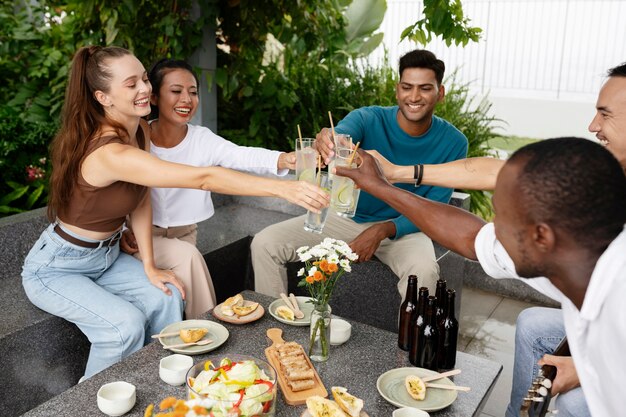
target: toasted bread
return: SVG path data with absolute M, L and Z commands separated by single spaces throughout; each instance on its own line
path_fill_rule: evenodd
M 179 335 L 183 342 L 187 343 L 196 342 L 202 339 L 209 331 L 205 328 L 192 328 L 188 329 L 184 329 L 180 330 Z
M 239 316 L 244 316 L 249 314 L 256 310 L 256 309 L 259 305 L 260 304 L 255 302 L 248 305 L 244 305 L 240 306 L 235 304 L 232 308 L 233 312 Z
M 244 304 L 244 300 L 242 294 L 238 294 L 234 296 L 227 299 L 223 302 L 223 306 L 231 308 L 235 306 L 241 306 Z
M 335 401 L 345 413 L 351 417 L 359 417 L 364 404 L 363 400 L 356 397 L 348 393 L 346 388 L 342 387 L 332 387 L 331 390 L 333 397 Z
M 418 376 L 414 375 L 408 375 L 405 379 L 405 386 L 410 396 L 416 400 L 421 401 L 425 399 L 426 391 L 426 387 L 424 382 Z
M 307 409 L 312 416 L 313 417 L 345 417 L 345 415 L 339 406 L 333 401 L 324 398 L 319 396 L 313 396 L 306 399 Z

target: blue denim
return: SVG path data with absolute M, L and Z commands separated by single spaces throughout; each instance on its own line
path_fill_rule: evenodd
M 522 311 L 518 317 L 516 325 L 515 352 L 513 375 L 513 383 L 510 402 L 506 412 L 506 417 L 517 417 L 520 413 L 520 408 L 527 391 L 540 368 L 537 362 L 546 354 L 552 354 L 560 342 L 566 336 L 561 309 L 534 307 Z M 559 417 L 571 416 L 586 417 L 591 415 L 589 411 L 581 388 L 580 387 L 558 395 L 550 408 L 557 408 Z
M 23 268 L 22 281 L 25 292 L 32 303 L 46 312 L 63 318 L 77 325 L 88 338 L 92 344 L 85 372 L 85 377 L 90 377 L 141 348 L 151 340 L 150 335 L 160 332 L 167 325 L 182 320 L 183 304 L 181 295 L 175 287 L 167 285 L 173 291 L 170 297 L 150 283 L 139 260 L 119 251 L 119 243 L 97 248 L 84 248 L 68 242 L 53 231 L 54 223 L 44 231 L 27 256 Z

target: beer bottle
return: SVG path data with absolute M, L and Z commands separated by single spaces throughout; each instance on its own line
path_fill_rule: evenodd
M 418 349 L 420 337 L 425 324 L 426 308 L 428 303 L 429 291 L 427 287 L 420 287 L 419 292 L 418 307 L 416 316 L 411 326 L 411 339 L 409 357 L 409 362 L 415 366 L 419 366 L 419 353 Z
M 447 282 L 443 279 L 439 279 L 436 283 L 436 290 L 435 294 L 436 300 L 436 317 L 438 322 L 445 317 L 446 297 Z
M 407 290 L 405 299 L 400 307 L 399 318 L 399 322 L 398 345 L 400 349 L 407 351 L 410 349 L 411 335 L 411 324 L 414 320 L 417 312 L 417 276 L 411 274 L 408 278 Z
M 439 336 L 438 351 L 438 369 L 445 370 L 453 369 L 455 365 L 456 357 L 458 333 L 459 327 L 457 319 L 455 317 L 455 291 L 452 289 L 447 289 L 446 317 L 439 321 L 438 332 Z
M 426 313 L 426 321 L 420 336 L 418 349 L 419 353 L 419 367 L 437 371 L 437 349 L 438 339 L 435 309 L 436 297 L 430 296 L 428 299 L 428 303 Z

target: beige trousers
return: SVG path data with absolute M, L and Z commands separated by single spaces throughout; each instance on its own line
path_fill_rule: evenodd
M 322 235 L 304 231 L 303 226 L 305 216 L 301 216 L 267 227 L 255 236 L 251 244 L 251 254 L 255 278 L 255 291 L 277 298 L 281 292 L 287 292 L 287 276 L 285 263 L 298 261 L 296 249 L 302 246 L 312 246 L 318 244 L 326 237 L 338 239 L 349 243 L 365 230 L 376 223 L 357 223 L 350 219 L 341 217 L 330 211 Z M 439 267 L 436 261 L 432 240 L 420 232 L 403 236 L 398 240 L 384 239 L 375 253 L 376 257 L 388 266 L 400 278 L 397 287 L 401 297 L 405 298 L 409 275 L 417 275 L 419 286 L 427 286 L 433 294 L 439 274 Z
M 153 236 L 153 249 L 156 268 L 172 270 L 183 283 L 186 291 L 186 299 L 185 314 L 187 319 L 197 318 L 216 305 L 216 298 L 212 280 L 206 264 L 202 255 L 196 246 L 197 238 L 197 225 L 193 225 L 165 228 L 153 226 L 152 230 Z M 141 260 L 140 254 L 136 252 L 135 257 Z

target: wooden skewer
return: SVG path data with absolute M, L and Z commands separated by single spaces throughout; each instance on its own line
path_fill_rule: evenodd
M 208 339 L 204 339 L 206 340 L 202 340 L 195 342 L 193 342 L 178 344 L 166 346 L 163 346 L 163 349 L 167 349 L 180 348 L 191 346 L 203 346 L 212 343 L 212 340 Z
M 449 371 L 434 375 L 428 376 L 421 378 L 423 382 L 428 382 L 432 381 L 446 377 L 456 375 L 461 373 L 461 369 L 455 369 Z
M 175 336 L 179 336 L 180 332 L 171 332 L 169 333 L 164 333 L 152 335 L 151 337 L 154 338 L 168 337 Z
M 463 386 L 447 385 L 441 384 L 425 383 L 425 386 L 428 388 L 444 389 L 449 390 L 453 390 L 467 392 L 471 390 L 471 389 L 472 388 Z

